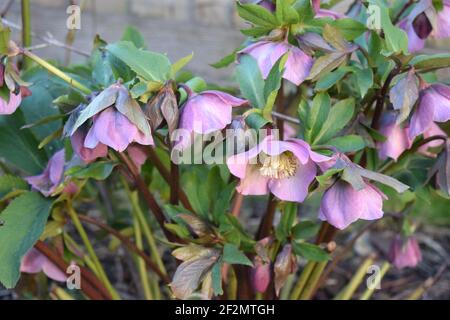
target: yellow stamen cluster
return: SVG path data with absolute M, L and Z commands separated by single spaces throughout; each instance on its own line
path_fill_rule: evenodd
M 294 155 L 290 152 L 285 152 L 277 156 L 260 155 L 261 163 L 260 172 L 263 176 L 276 179 L 281 179 L 291 177 L 295 175 L 297 168 L 297 161 Z

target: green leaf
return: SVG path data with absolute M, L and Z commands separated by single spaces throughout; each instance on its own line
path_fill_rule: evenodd
M 24 180 L 19 177 L 14 176 L 10 175 L 4 175 L 0 176 L 0 200 L 10 193 L 13 192 L 20 190 L 28 190 L 28 184 Z
M 188 64 L 192 59 L 194 55 L 194 53 L 191 53 L 191 54 L 182 58 L 173 64 L 171 68 L 171 74 L 172 78 L 175 78 L 176 74 Z
M 222 266 L 223 265 L 220 261 L 215 263 L 211 271 L 212 273 L 212 283 L 214 294 L 214 295 L 218 296 L 223 294 L 222 283 L 222 272 L 221 274 Z
M 345 62 L 347 58 L 347 52 L 334 52 L 332 53 L 326 54 L 322 56 L 315 60 L 313 66 L 307 79 L 312 81 L 316 81 L 322 76 L 330 72 Z
M 371 0 L 368 2 L 373 5 L 378 6 L 380 15 L 380 19 L 381 27 L 384 31 L 386 44 L 386 48 L 389 54 L 396 53 L 408 53 L 408 38 L 406 33 L 401 29 L 395 26 L 392 22 L 390 17 L 389 8 L 384 4 L 382 0 Z
M 240 17 L 258 26 L 270 28 L 278 27 L 278 22 L 276 17 L 269 11 L 263 7 L 255 4 L 242 4 L 237 1 L 237 11 Z
M 311 221 L 302 221 L 295 225 L 292 229 L 292 234 L 293 238 L 297 240 L 304 239 L 308 239 L 316 235 L 320 228 L 320 225 Z
M 170 75 L 171 67 L 169 59 L 164 55 L 148 51 L 138 49 L 132 42 L 125 41 L 109 44 L 106 49 L 129 66 L 136 74 L 149 81 L 161 82 L 162 83 L 169 79 Z
M 330 260 L 330 256 L 327 252 L 316 245 L 304 242 L 293 242 L 292 245 L 293 245 L 293 249 L 296 254 L 301 256 L 310 261 L 314 261 L 321 262 Z
M 295 1 L 287 0 L 276 0 L 276 10 L 275 14 L 278 21 L 280 23 L 283 25 L 289 24 L 293 24 L 298 23 L 300 19 L 299 15 L 295 9 L 293 8 L 292 3 Z
M 424 55 L 419 55 L 415 57 L 410 61 L 410 65 L 412 65 L 417 71 L 426 72 L 438 69 L 450 67 L 450 54 L 444 53 L 446 54 Z
M 270 121 L 265 118 L 261 113 L 257 112 L 252 112 L 254 113 L 250 113 L 245 119 L 246 124 L 251 128 L 258 130 L 259 129 L 270 123 Z
M 325 91 L 329 89 L 342 79 L 347 73 L 347 70 L 343 69 L 338 69 L 334 71 L 329 73 L 321 78 L 316 84 L 315 89 L 317 91 Z
M 145 48 L 145 41 L 142 35 L 135 27 L 131 26 L 126 26 L 126 27 L 122 36 L 121 40 L 123 41 L 127 41 L 133 43 L 135 47 L 141 49 L 141 48 Z
M 330 104 L 331 104 L 329 95 L 326 93 L 319 93 L 314 97 L 312 106 L 308 113 L 306 124 L 307 131 L 305 137 L 308 142 L 314 141 L 328 117 L 330 110 Z
M 227 67 L 231 64 L 236 61 L 236 52 L 238 51 L 235 51 L 230 54 L 226 56 L 220 60 L 215 63 L 211 64 L 211 66 L 217 69 L 219 69 Z
M 28 174 L 36 174 L 42 172 L 47 162 L 47 157 L 45 151 L 38 149 L 38 142 L 29 129 L 22 130 L 21 127 L 25 125 L 25 122 L 23 118 L 22 112 L 19 108 L 13 115 L 5 116 L 0 116 L 0 156 L 7 164 L 20 169 Z
M 362 35 L 367 29 L 365 25 L 362 23 L 353 19 L 348 18 L 344 18 L 342 19 L 337 19 L 332 22 L 331 26 L 339 30 L 342 35 L 345 39 L 350 41 L 355 39 Z
M 344 153 L 351 152 L 355 152 L 365 148 L 366 145 L 364 140 L 362 137 L 355 135 L 346 135 L 348 136 L 343 136 L 332 139 L 328 141 L 328 144 L 336 147 L 339 151 Z
M 13 288 L 16 284 L 20 275 L 20 263 L 22 258 L 33 246 L 43 232 L 48 217 L 52 206 L 52 201 L 43 197 L 39 194 L 34 192 L 28 192 L 14 199 L 4 211 L 0 215 L 4 223 L 0 228 L 0 282 L 7 288 Z
M 84 167 L 76 166 L 71 168 L 66 171 L 66 175 L 74 178 L 83 179 L 87 179 L 92 178 L 96 180 L 105 180 L 112 172 L 112 171 L 117 164 L 110 162 L 104 161 L 100 161 L 88 165 Z
M 373 180 L 388 186 L 394 189 L 398 192 L 400 193 L 404 192 L 409 189 L 409 186 L 408 186 L 393 178 L 389 176 L 358 167 L 357 172 L 362 176 L 368 179 Z
M 357 69 L 354 73 L 358 87 L 360 92 L 360 96 L 363 97 L 367 94 L 368 90 L 373 86 L 373 81 L 374 81 L 372 69 L 369 68 L 365 69 L 361 69 L 357 68 Z
M 242 94 L 254 107 L 261 108 L 265 106 L 264 91 L 264 86 L 265 84 L 263 78 L 256 60 L 249 55 L 244 55 L 240 57 L 239 64 L 236 69 L 236 75 Z
M 228 263 L 231 264 L 237 264 L 246 265 L 252 267 L 253 265 L 252 263 L 244 253 L 240 251 L 238 247 L 232 244 L 227 243 L 224 247 L 223 252 L 223 261 Z
M 349 99 L 342 100 L 332 107 L 329 113 L 326 121 L 321 128 L 320 132 L 319 132 L 314 140 L 314 144 L 320 144 L 327 141 L 333 137 L 346 126 L 348 122 L 352 119 L 354 112 L 355 106 L 355 102 L 354 98 L 347 98 Z
M 240 30 L 242 34 L 248 37 L 258 38 L 268 34 L 272 29 L 273 28 L 261 27 L 253 27 L 251 28 Z

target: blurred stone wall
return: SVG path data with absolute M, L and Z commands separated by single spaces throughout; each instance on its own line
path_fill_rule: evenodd
M 122 32 L 127 25 L 133 25 L 142 32 L 151 50 L 168 54 L 172 62 L 193 52 L 194 57 L 189 66 L 192 71 L 208 80 L 222 84 L 230 84 L 232 68 L 217 71 L 208 65 L 228 54 L 242 42 L 244 38 L 238 30 L 246 26 L 237 15 L 235 9 L 235 0 L 31 0 L 33 31 L 44 36 L 49 31 L 57 40 L 64 40 L 67 34 L 66 21 L 67 17 L 66 8 L 73 2 L 82 6 L 81 23 L 81 29 L 76 32 L 74 46 L 86 51 L 90 50 L 94 36 L 98 34 L 107 41 L 112 42 L 120 39 Z M 63 49 L 54 47 L 38 50 L 45 57 L 64 60 L 65 53 Z M 428 52 L 449 52 L 449 41 L 429 41 Z M 20 0 L 15 0 L 6 18 L 20 25 Z M 344 0 L 337 6 L 336 11 L 345 12 L 352 0 Z M 72 61 L 80 61 L 81 57 L 72 53 Z M 34 39 L 34 45 L 41 43 L 38 39 Z M 8 0 L 0 0 L 0 7 Z
M 208 80 L 224 84 L 230 83 L 232 69 L 216 71 L 208 65 L 228 54 L 242 42 L 244 38 L 238 30 L 244 26 L 234 9 L 235 1 L 231 0 L 80 0 L 71 1 L 67 0 L 31 0 L 32 20 L 33 31 L 43 36 L 49 31 L 56 39 L 64 41 L 67 34 L 66 21 L 68 17 L 66 10 L 70 3 L 74 2 L 82 7 L 81 20 L 81 29 L 76 32 L 74 47 L 89 51 L 92 46 L 92 41 L 96 34 L 110 42 L 119 40 L 125 27 L 132 24 L 144 35 L 148 46 L 151 50 L 167 54 L 173 62 L 178 59 L 194 52 L 194 57 L 189 66 L 190 70 L 204 77 Z M 39 49 L 38 53 L 46 57 L 64 60 L 65 49 L 53 48 Z M 5 18 L 20 25 L 20 0 L 15 0 L 13 4 Z M 72 61 L 80 61 L 84 58 L 72 53 Z M 33 45 L 42 43 L 39 39 L 33 38 Z M 0 9 L 3 4 L 7 0 L 0 0 Z

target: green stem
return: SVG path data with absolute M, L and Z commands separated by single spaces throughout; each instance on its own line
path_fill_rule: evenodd
M 136 255 L 137 263 L 138 268 L 144 293 L 145 298 L 148 300 L 153 300 L 153 298 L 149 284 L 146 265 L 144 260 L 140 257 Z M 141 250 L 143 249 L 142 234 L 137 215 L 134 212 L 133 217 L 133 223 L 135 236 L 136 246 Z M 136 194 L 134 194 L 134 199 Z
M 92 260 L 95 265 L 98 272 L 99 272 L 99 276 L 101 280 L 104 284 L 111 296 L 115 300 L 120 300 L 120 297 L 115 290 L 111 284 L 101 264 L 89 239 L 87 234 L 70 202 L 68 202 L 68 211 L 69 215 L 73 222 Z
M 389 269 L 390 267 L 390 263 L 388 262 L 384 262 L 380 271 L 380 273 L 378 277 L 377 278 L 377 283 L 373 285 L 375 286 L 368 287 L 362 295 L 361 294 L 360 300 L 366 300 L 370 299 L 370 298 L 374 292 L 376 287 L 381 283 L 381 281 Z
M 51 73 L 58 77 L 80 91 L 85 94 L 90 94 L 92 91 L 88 88 L 63 72 L 43 59 L 31 52 L 27 50 L 23 50 L 22 53 L 27 57 L 34 61 L 40 65 Z
M 22 16 L 22 46 L 25 47 L 29 47 L 32 45 L 31 26 L 31 19 L 30 0 L 22 0 L 21 2 Z M 23 69 L 28 69 L 31 65 L 31 61 L 28 57 L 24 57 L 23 62 Z
M 310 276 L 317 262 L 309 261 L 306 265 L 299 277 L 299 278 L 291 294 L 290 299 L 291 300 L 295 300 L 299 299 L 300 295 L 305 287 L 306 283 Z
M 129 197 L 133 210 L 136 215 L 141 226 L 148 245 L 153 258 L 159 269 L 167 276 L 167 272 L 166 270 L 160 254 L 157 247 L 156 242 L 151 229 L 149 225 L 139 204 L 137 193 L 132 193 L 127 183 L 123 177 L 120 178 L 123 184 L 128 197 Z
M 356 290 L 359 286 L 363 280 L 367 272 L 368 267 L 373 264 L 374 260 L 374 256 L 369 256 L 362 264 L 356 272 L 352 279 L 351 279 L 349 283 L 335 298 L 335 300 L 350 300 Z
M 328 262 L 324 261 L 325 262 L 317 262 L 302 292 L 299 297 L 299 300 L 310 300 L 313 295 L 318 282 Z

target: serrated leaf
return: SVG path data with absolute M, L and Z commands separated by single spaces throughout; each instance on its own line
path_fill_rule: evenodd
M 338 30 L 339 30 L 342 35 L 345 39 L 349 41 L 353 40 L 357 38 L 364 33 L 367 29 L 367 27 L 362 23 L 353 19 L 349 18 L 344 18 L 340 19 L 337 19 L 332 22 L 331 25 L 332 26 Z
M 339 69 L 338 69 L 333 72 L 331 72 L 321 78 L 320 79 L 316 84 L 315 89 L 317 91 L 325 91 L 329 89 L 335 85 L 338 82 L 347 74 L 347 70 Z
M 43 232 L 52 205 L 52 201 L 43 197 L 39 194 L 35 192 L 28 192 L 13 200 L 4 211 L 0 214 L 3 224 L 0 228 L 0 282 L 7 288 L 13 288 L 16 284 L 20 275 L 20 265 L 22 257 L 30 250 Z
M 319 262 L 327 261 L 331 258 L 327 252 L 316 245 L 305 242 L 293 242 L 292 245 L 293 245 L 293 249 L 296 254 L 301 256 L 310 261 L 314 261 Z
M 230 264 L 239 264 L 248 266 L 252 267 L 253 265 L 252 263 L 244 253 L 235 245 L 227 243 L 224 247 L 223 252 L 223 261 Z
M 28 190 L 28 183 L 19 177 L 11 175 L 3 175 L 1 176 L 0 177 L 0 199 L 3 199 L 3 197 L 12 192 L 19 190 Z
M 132 42 L 125 41 L 113 43 L 108 45 L 106 49 L 130 67 L 136 74 L 149 81 L 164 82 L 169 78 L 171 67 L 169 59 L 164 55 L 148 51 L 138 49 Z
M 276 17 L 269 11 L 265 8 L 261 6 L 254 4 L 242 4 L 237 1 L 237 11 L 240 17 L 258 26 L 264 27 L 271 28 L 278 26 L 278 22 Z
M 230 54 L 224 57 L 218 61 L 210 65 L 213 67 L 217 69 L 228 67 L 231 64 L 236 61 L 236 52 L 238 51 L 235 51 Z
M 292 3 L 295 1 L 283 0 L 276 0 L 276 10 L 275 14 L 277 19 L 279 23 L 283 24 L 293 24 L 298 23 L 300 19 L 299 15 L 295 9 L 293 8 Z
M 141 49 L 141 48 L 145 48 L 145 41 L 143 36 L 135 27 L 128 25 L 130 26 L 126 26 L 121 39 L 123 41 L 127 41 L 133 43 L 135 47 Z
M 372 69 L 368 68 L 364 69 L 360 69 L 358 68 L 354 73 L 356 80 L 358 88 L 359 88 L 360 96 L 363 97 L 367 94 L 368 90 L 373 86 L 374 79 Z

